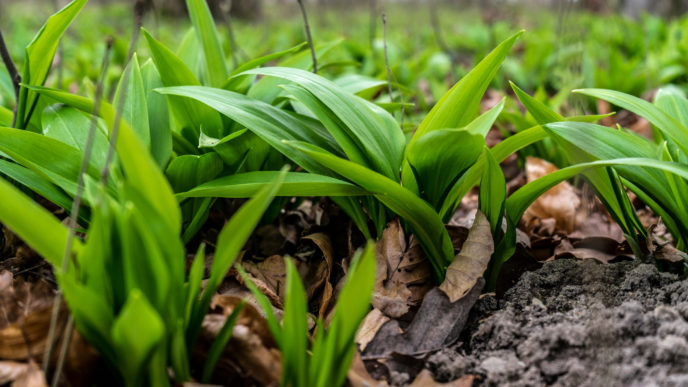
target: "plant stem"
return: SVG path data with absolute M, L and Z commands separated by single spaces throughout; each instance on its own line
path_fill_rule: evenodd
M 311 52 L 312 59 L 313 65 L 313 73 L 317 73 L 317 60 L 315 51 L 312 38 L 309 24 L 306 11 L 304 6 L 302 0 L 297 0 L 301 10 L 304 22 L 307 39 Z
M 12 127 L 16 127 L 17 115 L 17 109 L 19 102 L 19 98 L 21 78 L 7 48 L 4 38 L 0 30 L 0 55 L 7 69 L 13 84 L 15 95 L 15 104 L 13 112 L 13 118 Z

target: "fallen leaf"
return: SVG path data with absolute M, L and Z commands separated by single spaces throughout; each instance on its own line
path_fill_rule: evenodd
M 359 346 L 359 350 L 363 351 L 369 342 L 373 339 L 377 332 L 390 318 L 386 316 L 378 309 L 374 309 L 368 313 L 357 332 L 355 340 Z
M 428 292 L 414 318 L 406 330 L 402 331 L 398 320 L 391 320 L 382 325 L 373 339 L 366 347 L 362 355 L 363 360 L 376 359 L 388 359 L 394 354 L 418 357 L 452 344 L 457 340 L 466 322 L 469 313 L 478 298 L 485 282 L 482 276 L 464 297 L 451 304 L 446 293 L 438 288 L 434 288 Z
M 449 298 L 449 302 L 453 303 L 462 298 L 467 292 L 471 290 L 487 268 L 492 254 L 494 251 L 494 245 L 489 222 L 482 212 L 478 211 L 467 238 L 462 247 L 460 252 L 454 259 L 447 269 L 445 279 L 439 287 Z
M 430 281 L 431 274 L 426 257 L 413 237 L 411 243 L 407 245 L 404 231 L 398 219 L 396 219 L 387 225 L 376 245 L 377 272 L 372 301 L 372 306 L 391 318 L 397 318 L 407 313 L 410 307 L 421 300 L 423 295 L 427 290 L 420 286 L 410 289 L 411 285 L 420 285 Z
M 383 380 L 376 380 L 367 372 L 365 365 L 361 359 L 360 355 L 357 351 L 347 375 L 348 384 L 352 387 L 387 387 L 389 386 L 387 382 Z
M 574 187 L 567 182 L 564 181 L 556 185 L 536 199 L 526 210 L 524 214 L 523 219 L 526 225 L 531 225 L 535 222 L 541 222 L 547 219 L 554 219 L 554 223 L 557 229 L 567 232 L 573 232 L 576 226 L 576 214 L 581 202 L 581 201 Z M 526 174 L 529 183 L 539 178 L 557 170 L 556 166 L 544 160 L 532 157 L 526 157 Z
M 332 286 L 329 281 L 332 270 L 334 257 L 334 253 L 329 236 L 323 233 L 315 233 L 304 237 L 301 239 L 312 241 L 322 253 L 322 257 L 319 261 L 318 265 L 308 265 L 308 270 L 303 276 L 308 300 L 312 300 L 315 294 L 322 289 L 322 294 L 320 298 L 319 317 L 322 318 L 327 310 L 332 297 Z
M 266 259 L 256 263 L 246 260 L 242 260 L 241 264 L 244 269 L 249 275 L 258 289 L 265 294 L 276 307 L 282 308 L 284 300 L 284 287 L 286 283 L 286 267 L 283 256 L 273 255 Z

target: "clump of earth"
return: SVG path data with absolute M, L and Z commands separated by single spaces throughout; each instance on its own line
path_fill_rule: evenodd
M 425 363 L 437 381 L 446 382 L 467 375 L 476 375 L 473 386 L 688 386 L 688 281 L 674 274 L 659 272 L 655 266 L 629 261 L 603 265 L 591 260 L 560 259 L 545 264 L 539 270 L 523 274 L 517 283 L 499 300 L 490 295 L 484 296 L 476 303 L 459 345 L 433 354 Z

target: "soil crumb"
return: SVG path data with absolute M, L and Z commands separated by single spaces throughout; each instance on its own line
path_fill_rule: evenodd
M 652 265 L 627 262 L 603 265 L 591 260 L 562 259 L 547 263 L 537 271 L 525 273 L 500 301 L 489 295 L 482 297 L 474 307 L 460 346 L 435 353 L 425 363 L 438 382 L 446 382 L 468 374 L 478 375 L 473 386 L 688 386 L 688 280 L 680 280 L 675 274 L 661 273 Z

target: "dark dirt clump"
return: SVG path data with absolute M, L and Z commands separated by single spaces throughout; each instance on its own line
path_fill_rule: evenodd
M 475 306 L 463 337 L 463 345 L 453 349 L 445 349 L 431 356 L 426 364 L 438 381 L 449 381 L 467 374 L 478 374 L 475 385 L 488 386 L 688 386 L 688 280 L 680 280 L 675 274 L 661 273 L 652 265 L 627 262 L 603 265 L 591 260 L 580 261 L 563 259 L 547 263 L 540 270 L 525 273 L 500 301 L 491 296 L 483 296 Z

